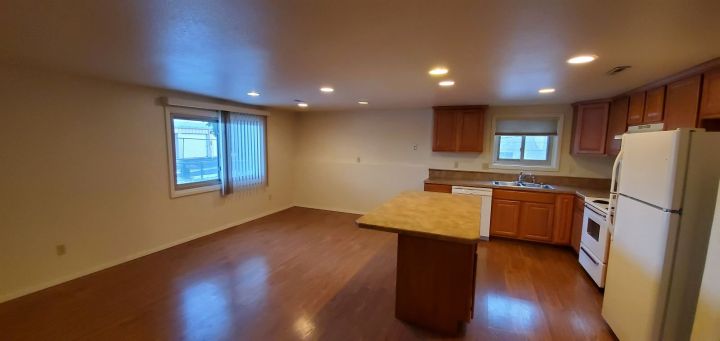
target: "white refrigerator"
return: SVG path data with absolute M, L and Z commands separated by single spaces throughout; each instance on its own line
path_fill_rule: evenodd
M 684 129 L 672 131 L 625 134 L 614 172 L 611 199 L 611 241 L 602 310 L 602 316 L 620 340 L 686 340 L 690 337 L 711 227 L 720 172 L 720 133 Z

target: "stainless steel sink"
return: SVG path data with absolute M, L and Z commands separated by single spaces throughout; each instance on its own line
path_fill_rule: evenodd
M 492 181 L 492 184 L 498 186 L 504 186 L 521 187 L 521 183 L 517 181 Z
M 546 189 L 554 189 L 554 187 L 546 184 L 532 183 L 513 181 L 492 181 L 492 184 L 496 186 L 517 187 L 535 188 Z

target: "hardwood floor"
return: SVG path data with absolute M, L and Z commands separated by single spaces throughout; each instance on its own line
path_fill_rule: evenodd
M 394 319 L 396 250 L 397 235 L 357 228 L 354 224 L 357 215 L 302 208 L 292 208 L 287 210 L 27 296 L 0 305 L 0 339 L 7 340 L 307 340 L 411 340 L 438 337 Z M 601 294 L 579 266 L 573 253 L 566 249 L 495 239 L 479 244 L 474 318 L 467 326 L 464 338 L 471 340 L 612 340 L 609 329 L 600 316 Z

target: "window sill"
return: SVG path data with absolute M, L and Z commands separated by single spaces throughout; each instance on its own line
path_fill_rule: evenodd
M 534 170 L 538 171 L 559 172 L 559 166 L 553 165 L 530 165 L 514 164 L 502 163 L 496 162 L 498 163 L 491 163 L 488 168 L 495 169 L 518 170 Z
M 215 184 L 213 185 L 205 186 L 193 188 L 178 190 L 171 188 L 171 192 L 170 194 L 171 198 L 175 198 L 192 195 L 215 191 L 221 190 L 221 184 Z

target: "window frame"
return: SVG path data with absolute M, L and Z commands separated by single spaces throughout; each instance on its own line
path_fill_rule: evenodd
M 202 121 L 217 122 L 221 130 L 220 113 L 216 111 L 178 107 L 165 107 L 167 144 L 168 152 L 168 159 L 170 186 L 170 196 L 173 198 L 202 193 L 220 190 L 222 185 L 222 177 L 223 167 L 222 160 L 223 158 L 221 145 L 220 134 L 217 145 L 218 150 L 217 153 L 219 160 L 219 178 L 216 180 L 211 180 L 186 184 L 177 184 L 176 155 L 176 150 L 174 134 L 174 124 L 173 119 L 177 118 Z
M 560 151 L 562 144 L 564 114 L 505 114 L 493 116 L 491 136 L 492 140 L 492 160 L 488 168 L 496 169 L 553 171 L 559 171 L 560 163 Z M 496 135 L 496 124 L 498 120 L 509 119 L 540 119 L 557 119 L 557 135 L 514 135 L 523 137 L 521 143 L 521 160 L 507 159 L 499 158 L 500 136 L 512 136 L 510 135 Z M 548 161 L 532 160 L 524 160 L 525 136 L 549 136 L 548 143 Z

